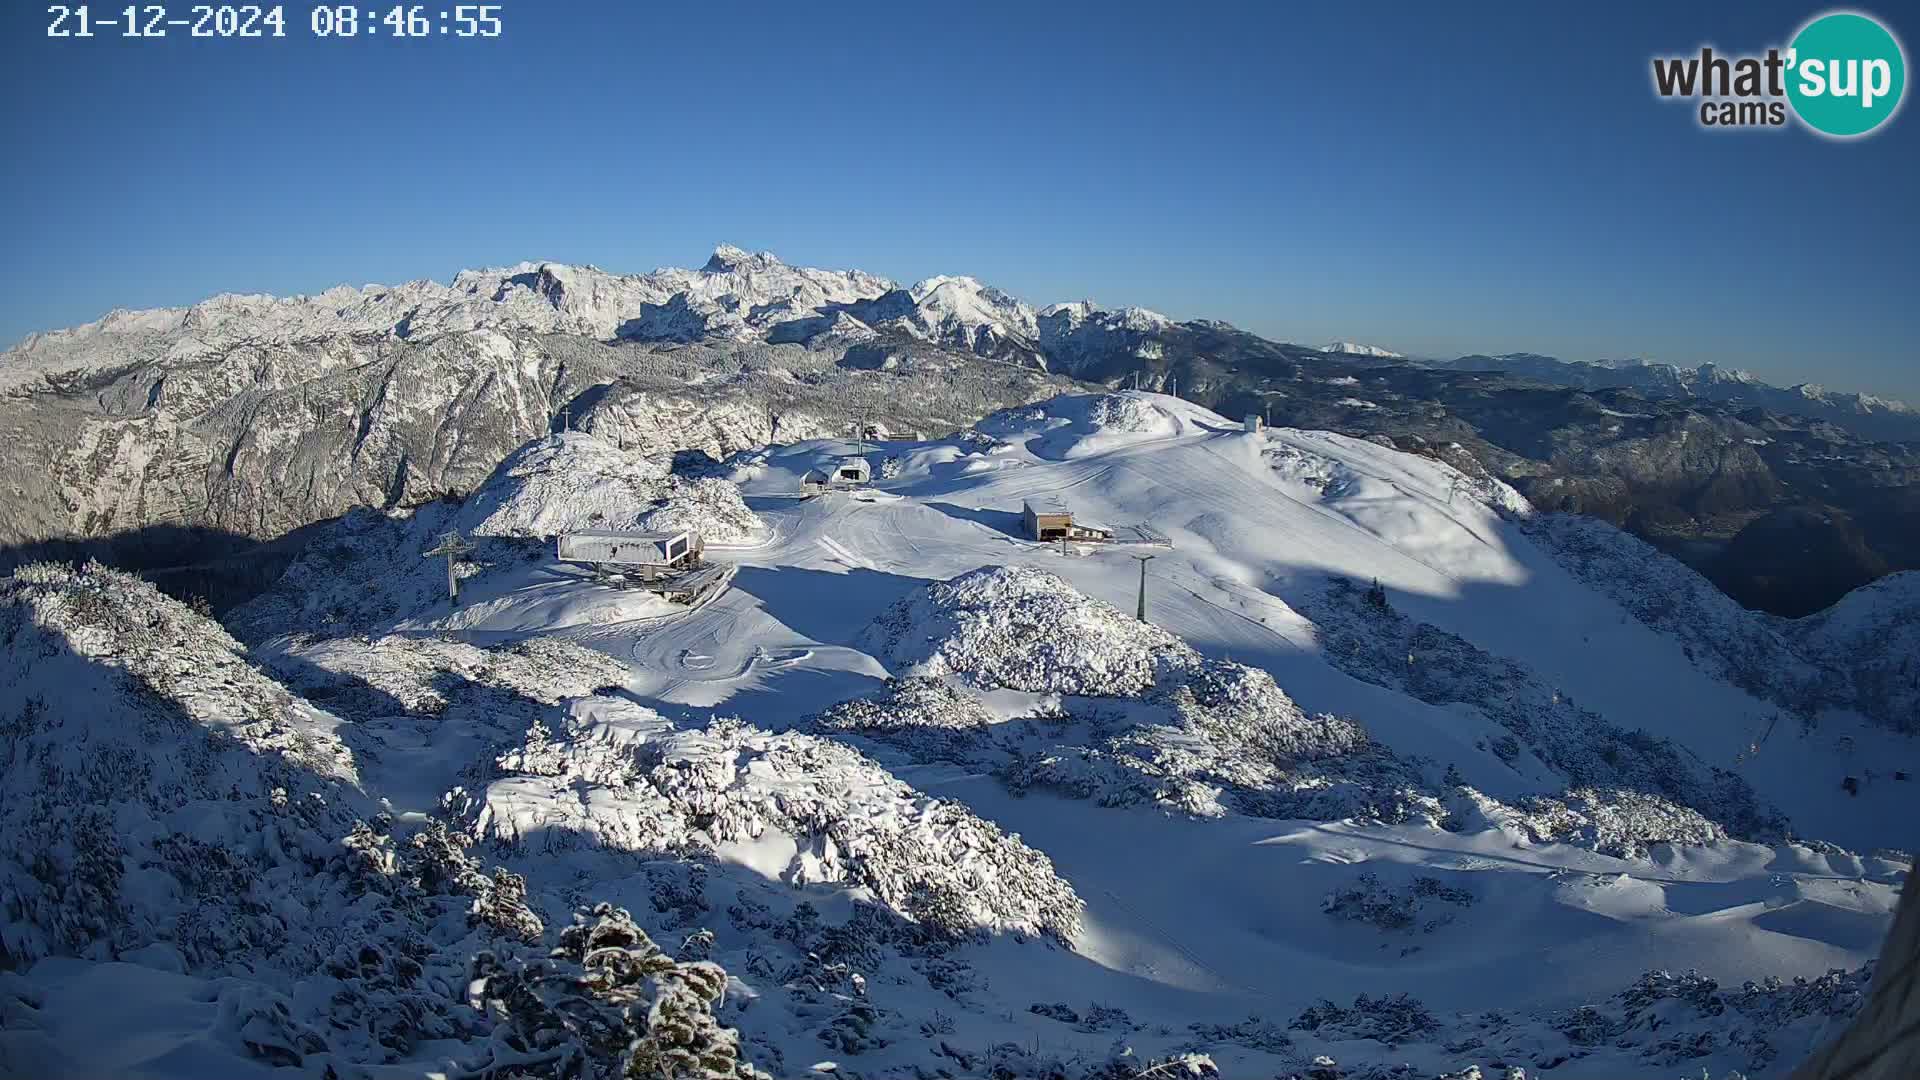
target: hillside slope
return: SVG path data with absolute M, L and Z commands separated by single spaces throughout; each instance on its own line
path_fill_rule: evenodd
M 418 552 L 463 506 L 363 518 L 300 558 L 284 582 L 231 619 L 263 665 L 354 724 L 378 759 L 360 774 L 402 820 L 447 815 L 527 881 L 529 905 L 546 920 L 563 913 L 590 879 L 661 941 L 698 939 L 761 1004 L 720 1014 L 759 1064 L 785 1076 L 827 1059 L 869 1075 L 1097 1076 L 1118 1046 L 1132 1062 L 1204 1053 L 1225 1076 L 1302 1074 L 1324 1055 L 1357 1077 L 1513 1065 L 1577 1077 L 1783 1072 L 1858 1008 L 1910 857 L 1913 739 L 1817 694 L 1788 715 L 1766 666 L 1821 680 L 1797 630 L 1741 611 L 1692 573 L 1603 524 L 1537 515 L 1501 482 L 1366 440 L 1291 429 L 1255 433 L 1174 397 L 1072 395 L 998 413 L 956 438 L 869 446 L 875 486 L 801 500 L 801 476 L 860 447 L 832 439 L 739 453 L 723 469 L 767 531 L 752 544 L 709 553 L 738 566 L 732 589 L 694 612 L 674 612 L 555 564 L 532 541 L 488 537 L 465 568 L 468 600 L 451 612 Z M 1020 535 L 1020 503 L 1045 496 L 1119 532 L 1117 545 L 1038 545 Z M 1145 554 L 1148 625 L 1133 619 Z

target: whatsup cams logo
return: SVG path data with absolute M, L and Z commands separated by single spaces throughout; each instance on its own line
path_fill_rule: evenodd
M 1820 135 L 1837 138 L 1864 136 L 1884 126 L 1899 109 L 1904 96 L 1906 63 L 1903 47 L 1887 26 L 1873 17 L 1849 10 L 1820 14 L 1801 28 L 1786 47 L 1774 47 L 1759 55 L 1723 55 L 1706 46 L 1696 54 L 1652 59 L 1653 86 L 1659 98 L 1697 101 L 1697 122 L 1708 129 L 1785 127 L 1791 117 Z

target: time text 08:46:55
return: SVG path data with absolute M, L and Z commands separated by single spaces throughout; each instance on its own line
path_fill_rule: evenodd
M 85 38 L 104 36 L 162 38 L 174 35 L 202 38 L 285 38 L 290 28 L 284 5 L 190 5 L 131 4 L 119 9 L 88 5 L 49 5 L 48 37 Z M 326 38 L 382 37 L 423 38 L 443 36 L 465 38 L 495 38 L 503 34 L 502 4 L 408 4 L 392 5 L 320 4 L 309 9 L 306 30 L 314 36 Z

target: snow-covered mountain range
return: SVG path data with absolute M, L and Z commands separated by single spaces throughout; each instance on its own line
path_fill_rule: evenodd
M 0 393 L 55 389 L 136 363 L 182 360 L 238 347 L 293 344 L 327 337 L 375 335 L 412 343 L 488 331 L 498 334 L 574 335 L 604 341 L 685 343 L 718 340 L 808 344 L 825 339 L 856 345 L 891 331 L 978 356 L 1018 359 L 1044 369 L 1050 360 L 1070 367 L 1078 351 L 1071 339 L 1090 322 L 1121 332 L 1148 333 L 1173 324 L 1162 316 L 1134 309 L 1108 313 L 1087 302 L 1036 309 L 971 277 L 934 277 L 906 287 L 867 273 L 788 266 L 773 255 L 723 246 L 699 270 L 661 269 L 645 274 L 617 274 L 590 267 L 535 262 L 499 269 L 462 271 L 447 285 L 431 281 L 334 289 L 312 296 L 222 295 L 188 308 L 114 312 L 82 327 L 34 335 L 0 356 Z
M 1404 359 L 1404 355 L 1378 346 L 1347 341 L 1335 341 L 1323 347 L 1322 351 L 1331 354 L 1362 356 L 1372 358 L 1395 359 Z
M 1759 408 L 1830 421 L 1871 438 L 1920 440 L 1920 411 L 1906 402 L 1870 394 L 1833 391 L 1811 382 L 1782 387 L 1767 383 L 1749 371 L 1707 363 L 1692 367 L 1634 359 L 1593 362 L 1567 361 L 1531 353 L 1514 353 L 1492 356 L 1477 354 L 1431 364 L 1435 367 L 1464 371 L 1497 371 L 1526 375 L 1556 384 L 1586 389 L 1629 388 L 1658 397 L 1676 400 L 1696 400 Z
M 309 529 L 283 572 L 220 621 L 106 566 L 31 565 L 0 584 L 0 1076 L 826 1077 L 1099 1080 L 1196 1077 L 1781 1076 L 1858 1012 L 1913 855 L 1915 575 L 1896 575 L 1807 621 L 1745 612 L 1689 569 L 1600 521 L 1542 513 L 1487 472 L 1325 431 L 1257 430 L 1168 394 L 1093 392 L 1021 403 L 937 439 L 791 438 L 679 463 L 623 426 L 532 434 L 460 498 L 364 509 Z M 731 588 L 691 611 L 554 560 L 553 531 L 667 519 L 710 533 L 709 558 L 734 565 Z M 1117 530 L 1114 545 L 1027 541 L 1018 510 L 1041 498 Z M 802 476 L 864 451 L 876 483 L 802 500 Z M 421 557 L 449 529 L 473 537 L 450 605 L 443 562 Z
M 629 275 L 546 262 L 459 273 L 452 281 L 337 289 L 304 297 L 220 296 L 188 308 L 115 312 L 89 325 L 35 336 L 0 356 L 0 467 L 15 478 L 13 508 L 0 522 L 6 565 L 34 552 L 103 553 L 149 566 L 193 562 L 195 551 L 235 549 L 365 505 L 406 506 L 470 491 L 530 436 L 569 427 L 660 450 L 723 455 L 770 441 L 835 434 L 866 418 L 906 431 L 951 431 L 995 408 L 1060 391 L 1077 380 L 1173 391 L 1234 416 L 1259 411 L 1274 421 L 1460 447 L 1538 502 L 1646 524 L 1647 535 L 1682 553 L 1717 552 L 1755 517 L 1810 505 L 1834 526 L 1847 568 L 1831 582 L 1799 582 L 1763 566 L 1778 543 L 1763 536 L 1717 579 L 1747 602 L 1796 614 L 1826 604 L 1854 583 L 1920 562 L 1902 518 L 1876 524 L 1862 470 L 1902 470 L 1912 450 L 1835 445 L 1831 428 L 1783 434 L 1713 401 L 1877 420 L 1909 416 L 1893 404 L 1795 390 L 1790 396 L 1711 368 L 1565 366 L 1541 357 L 1461 358 L 1453 382 L 1377 347 L 1338 341 L 1322 350 L 1271 342 L 1217 321 L 1178 321 L 1142 308 L 1104 309 L 1087 300 L 1035 308 L 973 277 L 934 277 L 906 287 L 869 273 L 789 266 L 772 255 L 722 246 L 700 267 Z M 1523 417 L 1468 372 L 1489 367 L 1561 384 L 1630 385 L 1681 403 L 1680 424 L 1627 407 L 1544 400 Z M 1703 499 L 1687 476 L 1700 469 L 1718 478 Z M 1684 476 L 1664 466 L 1676 452 L 1690 461 Z M 1609 414 L 1653 424 L 1600 423 Z
M 460 271 L 448 285 L 424 280 L 393 286 L 340 287 L 312 296 L 222 295 L 186 308 L 112 312 L 91 324 L 31 336 L 0 356 L 0 393 L 61 387 L 134 364 L 183 359 L 245 345 L 289 344 L 337 335 L 380 335 L 413 342 L 477 331 L 576 335 L 601 340 L 684 343 L 719 339 L 810 344 L 825 339 L 855 343 L 892 331 L 980 356 L 1016 359 L 1073 375 L 1095 366 L 1117 345 L 1141 359 L 1155 359 L 1165 348 L 1153 339 L 1183 329 L 1224 326 L 1210 322 L 1180 323 L 1139 307 L 1105 311 L 1089 300 L 1036 308 L 970 276 L 936 276 L 905 287 L 869 273 L 790 266 L 772 255 L 722 244 L 699 270 L 667 268 L 644 274 L 619 274 L 587 266 L 529 262 L 501 269 Z M 1692 368 L 1641 361 L 1566 362 L 1536 354 L 1514 353 L 1425 363 L 1450 369 L 1516 372 L 1589 388 L 1613 386 L 1898 425 L 1886 429 L 1920 433 L 1920 413 L 1905 403 L 1872 395 L 1831 392 L 1814 383 L 1775 388 L 1746 371 L 1705 364 Z M 1404 355 L 1375 345 L 1339 340 L 1317 350 L 1324 355 L 1396 360 Z

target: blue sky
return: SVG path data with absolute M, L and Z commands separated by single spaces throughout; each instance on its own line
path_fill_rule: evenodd
M 1771 379 L 1919 397 L 1920 116 L 1910 106 L 1876 137 L 1837 144 L 1800 131 L 1702 132 L 1688 107 L 1653 99 L 1650 56 L 1782 44 L 1819 6 L 1638 4 L 1586 15 L 1557 4 L 688 4 L 517 0 L 498 41 L 314 40 L 305 27 L 312 2 L 289 4 L 286 41 L 49 41 L 40 4 L 9 4 L 0 82 L 6 94 L 0 342 L 93 318 L 110 308 L 184 304 L 220 291 L 310 292 L 335 284 L 448 277 L 461 267 L 553 258 L 625 270 L 699 264 L 719 241 L 774 251 L 792 263 L 860 267 L 905 280 L 940 273 L 970 273 L 1037 303 L 1082 297 L 1228 321 L 1285 341 L 1355 338 L 1422 354 L 1531 350 L 1579 360 L 1630 355 L 1748 367 Z M 1897 34 L 1920 35 L 1920 22 L 1884 8 Z

